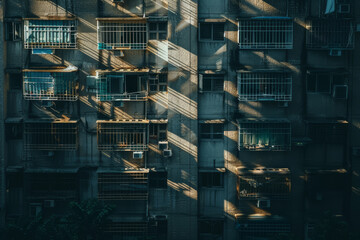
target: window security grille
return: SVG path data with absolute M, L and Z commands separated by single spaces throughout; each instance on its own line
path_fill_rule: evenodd
M 76 48 L 76 34 L 77 28 L 75 20 L 24 20 L 24 48 L 27 49 L 41 48 L 60 49 Z
M 352 49 L 354 46 L 354 25 L 352 20 L 346 19 L 314 19 L 307 22 L 306 43 L 307 48 L 312 49 Z
M 167 22 L 153 22 L 149 23 L 149 40 L 166 40 L 167 38 Z
M 239 101 L 292 101 L 292 78 L 290 74 L 286 73 L 254 72 L 242 72 L 238 74 L 238 97 Z
M 76 90 L 77 87 L 76 72 L 24 72 L 23 79 L 23 93 L 24 99 L 29 100 L 51 100 L 72 101 L 76 101 L 78 98 Z
M 224 77 L 223 75 L 215 74 L 200 74 L 199 77 L 199 91 L 202 92 L 223 92 L 224 90 Z
M 143 172 L 135 173 L 125 173 L 98 173 L 98 199 L 101 200 L 147 200 L 148 196 L 148 174 Z
M 24 137 L 25 141 L 24 145 L 26 150 L 76 150 L 78 146 L 78 123 L 73 121 L 69 122 L 62 122 L 37 122 L 25 123 L 24 130 Z
M 223 124 L 213 124 L 203 123 L 201 124 L 200 125 L 200 135 L 201 139 L 223 139 L 224 130 L 223 129 Z
M 290 18 L 280 17 L 272 18 L 274 17 L 260 17 L 258 18 L 239 20 L 239 45 L 240 49 L 293 49 L 293 23 Z
M 130 49 L 137 50 L 146 49 L 147 45 L 147 26 L 146 22 L 138 21 L 104 21 L 98 20 L 98 49 L 105 49 L 109 50 L 114 49 Z
M 291 183 L 290 172 L 286 172 L 284 173 L 280 171 L 276 172 L 277 171 L 265 172 L 258 172 L 260 173 L 249 172 L 243 173 L 238 176 L 238 195 L 240 200 L 247 200 L 249 199 L 254 200 L 259 199 L 264 197 L 270 199 L 270 200 L 287 199 L 289 198 L 291 187 Z
M 241 151 L 245 150 L 254 151 L 289 151 L 291 148 L 291 130 L 290 123 L 285 121 L 281 122 L 269 122 L 265 121 L 261 122 L 251 121 L 245 122 L 239 122 L 239 136 L 238 149 Z
M 205 23 L 200 23 L 200 36 L 199 36 L 201 41 L 224 41 L 224 23 L 209 23 L 203 22 Z
M 97 123 L 97 133 L 98 149 L 101 151 L 148 151 L 147 124 L 143 123 L 126 123 L 106 121 L 102 121 Z
M 110 75 L 106 75 L 100 76 L 96 78 L 96 97 L 97 101 L 144 101 L 148 95 L 147 88 L 147 79 L 145 76 L 133 75 L 115 74 Z

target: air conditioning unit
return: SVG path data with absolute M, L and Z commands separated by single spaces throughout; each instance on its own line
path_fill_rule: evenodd
M 55 200 L 44 200 L 44 207 L 47 208 L 53 208 L 55 205 Z
M 162 150 L 168 149 L 168 141 L 159 141 L 158 144 L 159 149 Z
M 337 56 L 337 57 L 342 55 L 342 51 L 338 49 L 331 49 L 329 53 L 330 56 Z
M 139 151 L 140 152 L 133 152 L 133 158 L 136 159 L 142 159 L 143 157 L 143 152 Z
M 347 99 L 348 95 L 348 86 L 346 85 L 334 85 L 333 88 L 333 98 L 338 99 Z
M 271 204 L 270 205 L 270 200 L 268 199 L 259 199 L 257 202 L 257 207 L 259 208 L 263 208 L 261 209 L 266 208 L 270 208 Z
M 172 150 L 168 149 L 164 149 L 163 152 L 163 156 L 166 157 L 171 157 L 172 155 Z
M 351 5 L 349 4 L 338 4 L 338 13 L 343 14 L 347 14 L 351 12 Z

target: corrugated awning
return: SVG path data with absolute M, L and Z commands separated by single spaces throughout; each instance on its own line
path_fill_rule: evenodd
M 168 123 L 168 119 L 153 119 L 149 120 L 150 122 L 151 123 Z
M 214 124 L 220 124 L 225 122 L 225 119 L 215 119 L 211 120 L 199 120 L 199 123 L 203 123 Z
M 148 68 L 122 68 L 120 69 L 104 70 L 96 70 L 96 73 L 102 75 L 100 74 L 117 73 L 146 73 L 150 72 L 150 69 Z
M 53 66 L 46 67 L 42 67 L 28 69 L 24 69 L 21 71 L 26 72 L 75 72 L 79 69 L 75 66 L 71 65 L 72 66 L 61 66 L 51 67 Z
M 142 124 L 146 124 L 150 122 L 149 120 L 141 119 L 125 119 L 121 120 L 97 120 L 96 123 L 111 123 L 128 124 L 132 124 L 137 123 Z

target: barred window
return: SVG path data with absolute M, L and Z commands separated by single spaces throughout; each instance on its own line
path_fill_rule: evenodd
M 199 91 L 202 92 L 220 92 L 224 91 L 224 75 L 214 74 L 200 74 L 199 79 Z
M 239 45 L 240 49 L 293 49 L 293 24 L 291 18 L 281 17 L 258 17 L 258 18 L 239 20 Z
M 103 20 L 99 19 L 98 22 L 98 49 L 105 49 L 109 50 L 114 49 L 146 49 L 147 45 L 147 25 L 145 21 L 141 20 L 129 20 L 125 21 L 117 20 Z
M 213 124 L 204 123 L 200 124 L 200 135 L 201 139 L 222 139 L 223 137 L 223 124 Z
M 238 89 L 239 101 L 292 101 L 292 78 L 290 74 L 283 72 L 239 72 L 238 75 Z
M 239 139 L 238 146 L 240 151 L 244 150 L 261 151 L 286 151 L 290 150 L 291 146 L 291 130 L 290 123 L 286 121 L 263 121 L 250 120 L 246 121 L 239 121 Z
M 203 22 L 199 24 L 200 30 L 200 40 L 209 41 L 224 41 L 224 23 L 211 23 Z
M 75 20 L 25 20 L 24 25 L 24 46 L 26 49 L 41 48 L 48 48 L 52 49 L 61 48 L 76 48 L 76 34 L 77 28 Z
M 22 36 L 21 34 L 22 32 L 21 27 L 22 29 L 22 24 L 20 20 L 5 20 L 5 40 L 8 41 L 21 41 Z

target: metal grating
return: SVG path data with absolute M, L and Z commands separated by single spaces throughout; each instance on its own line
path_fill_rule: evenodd
M 307 22 L 306 29 L 307 27 L 306 44 L 307 48 L 312 49 L 352 49 L 354 46 L 354 25 L 351 19 L 342 19 L 336 18 L 338 19 L 314 19 Z
M 96 89 L 97 87 L 96 97 L 97 101 L 142 101 L 146 100 L 148 95 L 147 88 L 147 78 L 144 76 L 131 75 L 131 76 L 136 78 L 134 79 L 130 79 L 130 75 L 119 74 L 116 75 L 107 75 L 101 76 L 96 79 Z
M 238 75 L 238 97 L 239 101 L 292 101 L 292 78 L 289 73 L 281 72 L 274 73 L 268 72 L 239 72 Z
M 75 20 L 24 20 L 24 48 L 27 49 L 50 48 L 51 49 L 62 49 L 75 48 L 77 47 L 76 42 L 77 26 Z
M 263 197 L 276 200 L 287 199 L 289 198 L 291 189 L 291 177 L 289 172 L 284 174 L 280 172 L 265 172 L 256 174 L 252 173 L 245 173 L 238 176 L 238 195 L 240 200 L 246 200 L 250 199 L 254 200 L 259 199 Z
M 101 151 L 148 151 L 148 138 L 147 134 L 148 128 L 148 124 L 136 123 L 120 123 L 114 122 L 108 121 L 110 122 L 101 122 L 97 123 L 97 133 L 98 149 Z
M 250 122 L 239 122 L 239 134 L 238 149 L 241 151 L 245 150 L 254 151 L 289 151 L 291 148 L 291 128 L 290 123 L 286 122 L 265 122 L 267 121 L 259 122 Z
M 238 24 L 238 28 L 239 44 L 240 49 L 293 49 L 293 23 L 290 18 L 280 17 L 261 17 L 257 18 L 240 20 Z
M 24 145 L 26 150 L 76 150 L 78 147 L 78 122 L 38 122 L 24 123 L 24 137 L 25 141 Z
M 124 173 L 98 173 L 98 196 L 99 200 L 148 200 L 148 174 L 143 172 L 135 173 L 134 172 L 130 173 L 122 172 Z
M 72 101 L 76 101 L 78 98 L 76 90 L 77 84 L 76 76 L 76 72 L 24 72 L 23 79 L 23 93 L 24 99 L 29 100 L 51 100 Z
M 98 27 L 97 25 L 98 33 L 98 49 L 105 49 L 109 50 L 114 49 L 132 49 L 137 50 L 146 49 L 147 45 L 147 23 L 142 21 L 137 21 L 135 20 L 131 22 L 129 21 L 111 20 L 113 21 L 104 21 L 98 20 Z

